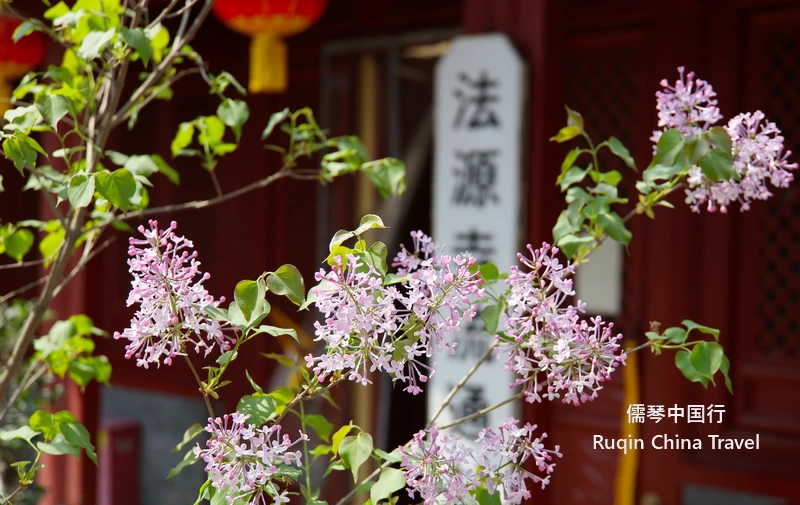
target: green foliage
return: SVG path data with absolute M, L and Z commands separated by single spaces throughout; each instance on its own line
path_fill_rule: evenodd
M 358 470 L 369 458 L 373 450 L 373 444 L 372 437 L 366 433 L 362 432 L 357 435 L 344 437 L 338 447 L 338 454 L 341 458 L 342 462 L 346 468 L 351 470 L 354 482 L 358 482 Z
M 714 378 L 718 372 L 722 373 L 727 388 L 733 395 L 732 384 L 729 374 L 730 360 L 725 356 L 723 347 L 718 343 L 720 334 L 719 330 L 687 320 L 683 320 L 682 327 L 670 327 L 662 332 L 652 331 L 646 333 L 651 349 L 654 353 L 659 354 L 665 349 L 673 349 L 677 350 L 675 357 L 676 366 L 688 381 L 699 382 L 706 388 L 709 383 L 716 384 Z M 693 332 L 711 336 L 714 341 L 698 340 L 689 340 Z

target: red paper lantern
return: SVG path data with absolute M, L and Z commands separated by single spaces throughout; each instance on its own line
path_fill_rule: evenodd
M 327 0 L 216 0 L 213 7 L 214 14 L 225 24 L 238 32 L 252 37 L 250 52 L 250 69 L 249 88 L 251 93 L 274 92 L 283 92 L 287 85 L 287 48 L 281 38 L 296 34 L 305 30 L 321 16 L 327 5 Z
M 21 23 L 19 19 L 5 15 L 0 15 L 0 114 L 9 108 L 9 101 L 12 91 L 11 83 L 37 67 L 41 64 L 45 57 L 47 40 L 45 36 L 38 32 L 34 32 L 24 37 L 15 43 L 13 39 L 13 33 Z

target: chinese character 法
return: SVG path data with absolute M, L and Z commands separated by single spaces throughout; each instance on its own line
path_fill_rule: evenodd
M 456 129 L 462 126 L 466 120 L 467 128 L 499 127 L 499 121 L 492 105 L 499 100 L 499 96 L 490 92 L 499 85 L 498 80 L 492 80 L 486 71 L 482 71 L 477 79 L 472 79 L 465 73 L 459 73 L 459 80 L 462 86 L 454 90 L 454 95 L 459 103 L 453 125 Z

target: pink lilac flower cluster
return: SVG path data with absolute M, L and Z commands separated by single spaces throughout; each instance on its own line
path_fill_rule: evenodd
M 516 419 L 510 418 L 497 429 L 489 428 L 482 430 L 476 442 L 480 449 L 475 451 L 461 435 L 444 435 L 435 427 L 418 432 L 409 444 L 399 449 L 403 455 L 401 464 L 407 483 L 407 491 L 413 500 L 417 492 L 425 505 L 440 504 L 474 504 L 478 502 L 471 493 L 482 484 L 491 495 L 501 489 L 507 502 L 517 504 L 532 496 L 525 483 L 529 479 L 545 488 L 556 465 L 552 461 L 554 456 L 561 457 L 558 446 L 553 449 L 545 449 L 543 442 L 547 434 L 534 438 L 535 425 L 527 424 L 520 428 Z M 542 475 L 538 475 L 526 470 L 531 460 Z
M 651 139 L 656 145 L 664 130 L 677 129 L 685 135 L 701 133 L 708 130 L 712 125 L 723 118 L 717 105 L 716 93 L 707 81 L 695 78 L 695 72 L 690 72 L 684 76 L 685 67 L 678 67 L 680 77 L 672 87 L 665 78 L 660 83 L 664 90 L 656 92 L 658 115 L 659 119 L 658 126 L 664 129 L 654 131 Z
M 725 128 L 731 139 L 734 162 L 735 179 L 714 182 L 707 179 L 699 167 L 693 167 L 687 179 L 690 188 L 686 190 L 686 202 L 694 212 L 699 212 L 704 204 L 709 212 L 719 211 L 725 213 L 732 202 L 739 202 L 741 212 L 749 210 L 751 201 L 768 199 L 772 194 L 768 187 L 768 183 L 777 188 L 787 188 L 794 178 L 791 172 L 798 167 L 798 163 L 789 163 L 787 159 L 792 151 L 784 151 L 784 139 L 775 123 L 767 121 L 763 112 L 757 111 L 753 113 L 742 113 L 731 119 Z
M 518 253 L 523 268 L 512 266 L 506 282 L 511 287 L 507 297 L 508 311 L 503 316 L 504 336 L 498 335 L 497 355 L 505 357 L 505 369 L 517 373 L 517 378 L 509 387 L 524 386 L 526 402 L 542 401 L 542 395 L 549 400 L 561 398 L 564 403 L 578 404 L 596 398 L 601 385 L 620 364 L 624 364 L 626 356 L 619 343 L 623 335 L 612 335 L 613 323 L 606 325 L 599 316 L 590 319 L 590 324 L 579 318 L 585 311 L 585 304 L 578 300 L 575 305 L 568 303 L 575 293 L 571 276 L 574 272 L 573 264 L 562 265 L 557 258 L 558 249 L 545 243 L 538 250 L 529 245 L 530 258 Z
M 280 465 L 292 465 L 301 466 L 302 452 L 290 450 L 293 446 L 309 438 L 301 432 L 299 438 L 293 441 L 289 435 L 281 433 L 281 425 L 264 426 L 260 428 L 247 423 L 248 415 L 236 413 L 214 419 L 210 417 L 205 430 L 211 435 L 204 450 L 198 444 L 194 449 L 194 455 L 206 462 L 205 470 L 209 474 L 212 486 L 219 492 L 224 492 L 229 505 L 240 499 L 246 499 L 248 505 L 265 505 L 271 501 L 275 505 L 289 502 L 288 492 L 279 488 L 274 479 L 279 476 Z
M 477 272 L 469 272 L 476 261 L 472 256 L 449 256 L 440 253 L 444 250 L 419 231 L 412 235 L 415 245 L 413 254 L 403 248 L 393 263 L 407 279 L 395 285 L 384 285 L 384 276 L 359 256 L 352 254 L 344 260 L 338 258 L 330 271 L 320 270 L 315 277 L 319 284 L 312 291 L 317 309 L 324 315 L 324 321 L 315 322 L 317 339 L 326 342 L 326 353 L 320 356 L 308 355 L 305 362 L 323 382 L 329 375 L 345 373 L 348 379 L 366 385 L 371 383 L 368 374 L 376 371 L 390 373 L 394 378 L 407 384 L 405 390 L 415 395 L 422 391 L 420 384 L 425 383 L 434 372 L 433 366 L 425 363 L 423 358 L 430 358 L 434 352 L 447 348 L 454 354 L 455 346 L 448 337 L 459 329 L 462 321 L 470 322 L 478 311 L 474 301 L 484 296 Z
M 223 352 L 229 350 L 235 342 L 234 338 L 225 334 L 226 327 L 204 314 L 207 307 L 216 307 L 225 299 L 215 300 L 202 284 L 211 277 L 209 273 L 201 273 L 196 251 L 192 251 L 194 243 L 174 233 L 178 225 L 173 221 L 167 229 L 159 229 L 157 221 L 151 220 L 149 230 L 142 225 L 138 229 L 144 239 L 130 238 L 128 266 L 133 276 L 132 287 L 127 300 L 128 307 L 138 303 L 139 307 L 131 321 L 130 326 L 121 333 L 115 332 L 114 339 L 125 339 L 131 341 L 126 347 L 126 358 L 136 358 L 138 366 L 146 368 L 153 363 L 158 367 L 162 361 L 169 366 L 175 356 L 184 355 L 187 347 L 192 346 L 198 354 L 202 348 L 207 356 L 217 344 Z
M 777 188 L 786 188 L 793 179 L 791 171 L 797 168 L 797 163 L 787 162 L 792 151 L 784 150 L 784 139 L 775 123 L 768 121 L 760 110 L 753 113 L 742 113 L 733 118 L 723 127 L 730 137 L 735 175 L 730 181 L 713 181 L 704 175 L 700 167 L 694 165 L 687 176 L 686 202 L 693 212 L 699 213 L 704 206 L 710 213 L 719 210 L 724 214 L 732 202 L 739 202 L 741 211 L 749 210 L 752 200 L 766 200 L 772 195 L 767 184 Z M 722 119 L 713 88 L 705 80 L 695 79 L 694 72 L 689 72 L 684 78 L 684 67 L 678 67 L 680 79 L 671 87 L 665 78 L 661 83 L 663 90 L 656 92 L 660 129 L 653 132 L 654 151 L 663 131 L 674 128 L 686 135 L 700 134 L 708 130 Z

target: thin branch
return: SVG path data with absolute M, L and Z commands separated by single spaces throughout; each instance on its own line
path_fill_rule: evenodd
M 42 259 L 34 260 L 3 265 L 0 265 L 0 270 L 12 269 L 17 268 L 22 268 L 39 265 L 45 262 L 47 260 L 43 258 Z
M 171 0 L 169 4 L 165 7 L 153 21 L 148 24 L 148 28 L 151 28 L 155 26 L 163 20 L 167 14 L 169 14 L 172 9 L 176 6 L 179 0 Z
M 8 401 L 0 411 L 0 420 L 4 417 L 22 392 L 30 388 L 30 386 L 38 380 L 47 370 L 47 366 L 42 364 L 41 366 L 32 376 L 28 377 L 28 371 L 20 383 L 19 387 L 14 392 Z M 29 370 L 32 370 L 34 363 Z
M 85 266 L 89 262 L 115 240 L 115 237 L 111 237 L 105 241 L 95 249 L 88 253 L 86 248 L 80 260 L 76 265 L 54 290 L 53 297 L 57 296 L 59 293 Z
M 520 392 L 507 399 L 473 413 L 473 414 L 459 418 L 451 422 L 438 426 L 439 429 L 445 429 L 467 422 L 480 417 L 494 410 L 507 404 L 522 398 L 524 396 L 524 392 Z
M 196 380 L 199 387 L 199 390 L 202 394 L 206 404 L 209 413 L 211 418 L 216 418 L 214 411 L 210 402 L 209 396 L 204 387 L 204 385 L 197 372 L 193 364 L 188 356 L 184 354 L 184 357 L 193 375 Z
M 297 403 L 307 398 L 311 398 L 320 392 L 328 391 L 338 384 L 345 380 L 346 376 L 342 375 L 328 384 L 325 388 L 319 389 L 315 389 L 313 393 L 309 394 L 310 388 L 307 388 L 302 391 L 285 406 L 282 412 L 273 422 L 273 424 L 279 424 L 282 419 L 286 416 Z
M 210 12 L 214 0 L 205 0 L 205 4 L 195 18 L 192 24 L 187 31 L 188 16 L 191 10 L 186 10 L 183 16 L 171 50 L 154 70 L 139 86 L 131 95 L 127 101 L 110 118 L 110 124 L 112 128 L 120 124 L 131 109 L 145 94 L 155 83 L 160 81 L 172 63 L 173 59 L 178 56 L 182 47 L 188 43 L 193 39 L 203 22 Z M 187 4 L 191 1 L 187 0 Z
M 21 294 L 46 282 L 49 276 L 44 276 L 34 281 L 33 281 L 14 290 L 0 297 L 0 304 L 1 304 Z
M 138 106 L 140 110 L 156 99 L 157 96 L 166 89 L 170 87 L 182 78 L 188 75 L 199 73 L 203 74 L 206 69 L 195 67 L 186 69 L 176 73 L 176 74 L 156 88 L 154 88 L 150 94 L 148 94 Z M 133 108 L 131 110 L 118 119 L 120 123 L 126 121 L 133 113 Z
M 430 428 L 441 414 L 451 402 L 458 391 L 462 388 L 478 369 L 491 355 L 499 341 L 495 339 L 488 347 L 485 353 L 481 357 L 473 366 L 459 381 L 450 391 L 441 404 L 438 409 L 429 420 L 427 427 Z
M 195 210 L 202 209 L 219 204 L 258 189 L 264 188 L 277 180 L 288 176 L 289 172 L 286 170 L 281 170 L 265 178 L 221 196 L 206 200 L 200 200 L 177 204 L 173 204 L 130 212 L 125 215 L 119 215 L 98 225 L 96 228 L 102 228 L 113 222 L 127 221 L 147 216 L 172 212 L 178 212 L 186 210 Z

